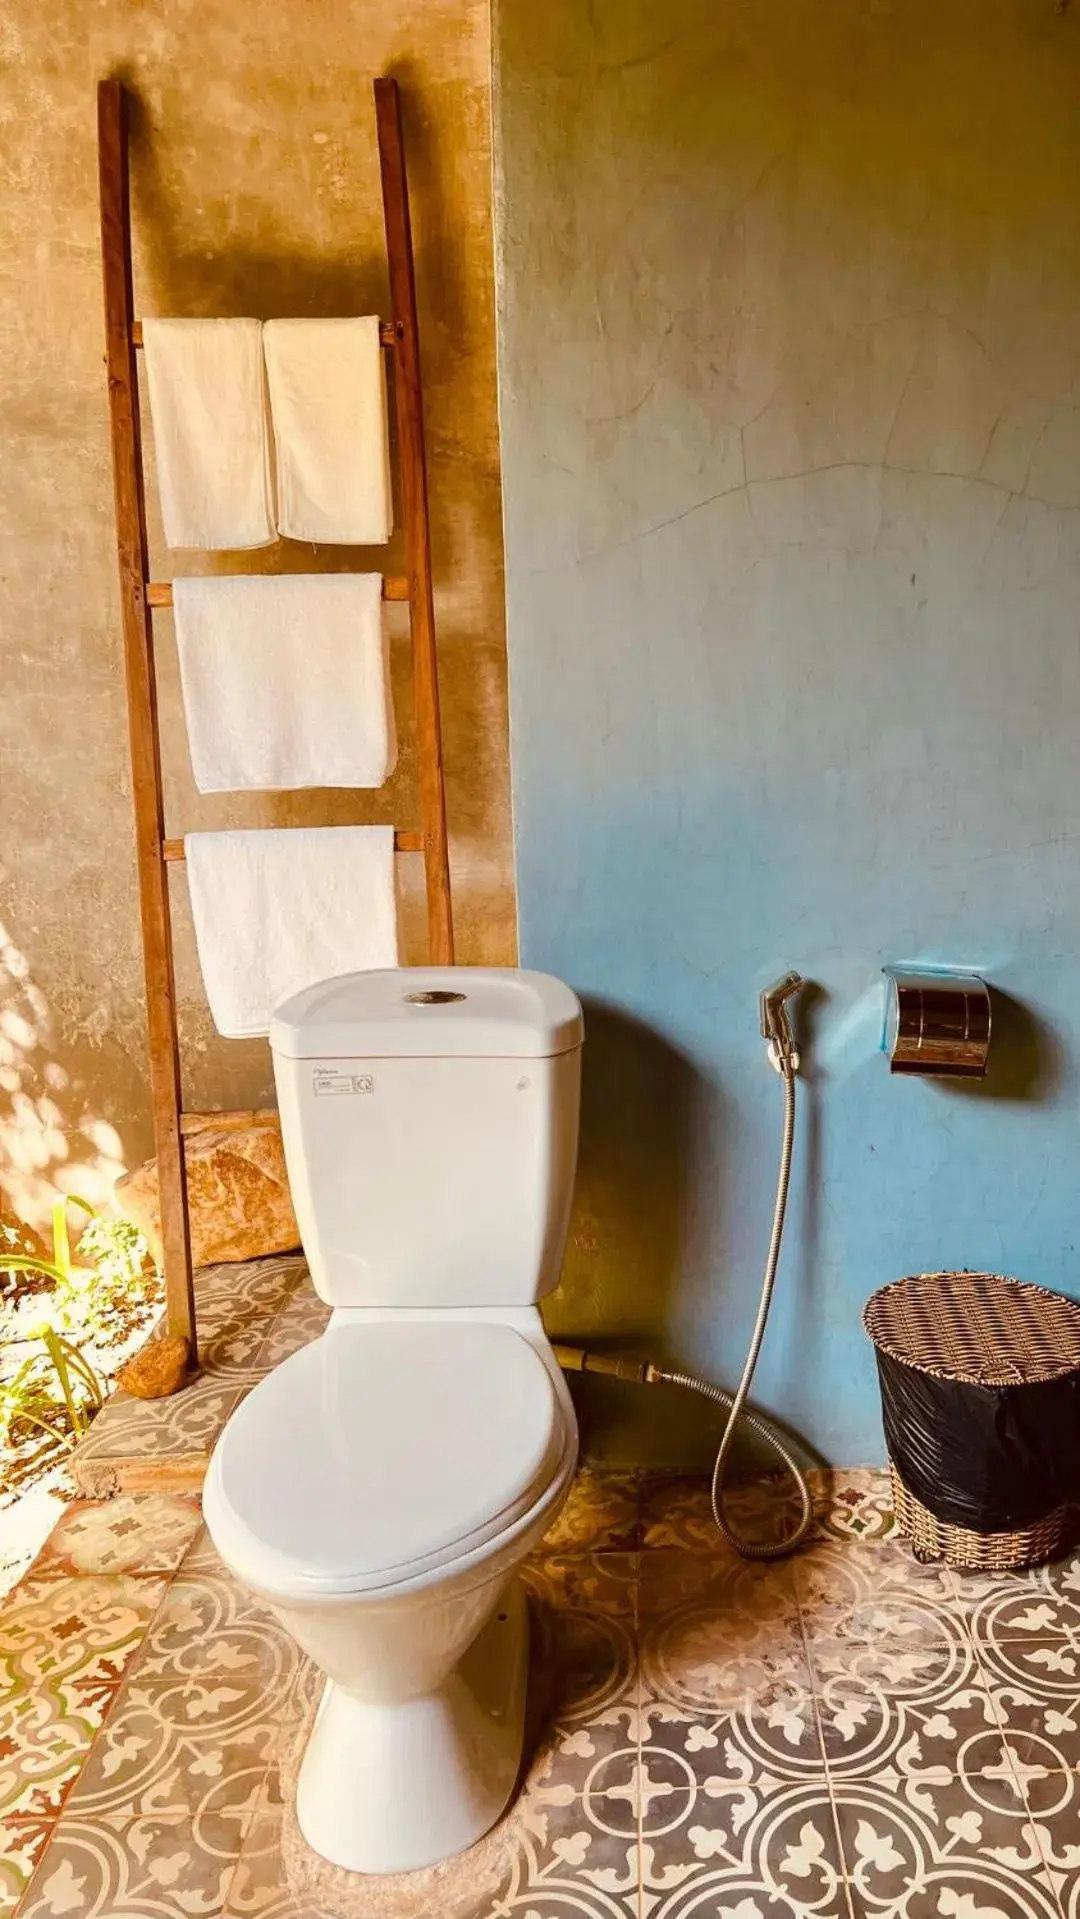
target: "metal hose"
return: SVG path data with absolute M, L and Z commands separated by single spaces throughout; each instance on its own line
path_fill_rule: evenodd
M 730 1410 L 714 1464 L 711 1486 L 712 1515 L 719 1531 L 736 1552 L 748 1560 L 763 1561 L 778 1559 L 794 1551 L 807 1535 L 813 1519 L 813 1504 L 806 1478 L 783 1440 L 770 1424 L 746 1405 L 764 1336 L 778 1268 L 788 1196 L 795 1134 L 797 1057 L 788 1046 L 780 1046 L 769 1053 L 782 1078 L 784 1089 L 783 1133 L 772 1228 L 754 1330 L 738 1387 L 734 1394 L 692 1374 L 625 1357 L 590 1354 L 579 1348 L 555 1346 L 555 1354 L 566 1369 L 596 1371 L 648 1384 L 662 1383 L 688 1390 Z M 748 1540 L 735 1530 L 726 1517 L 724 1499 L 727 1462 L 741 1420 L 775 1452 L 790 1474 L 799 1495 L 801 1511 L 794 1528 L 784 1537 L 769 1542 Z
M 795 1062 L 789 1053 L 782 1053 L 776 1061 L 784 1085 L 784 1117 L 778 1180 L 770 1240 L 755 1326 L 739 1383 L 735 1395 L 693 1375 L 650 1365 L 644 1376 L 649 1383 L 659 1381 L 694 1392 L 730 1410 L 713 1468 L 711 1491 L 713 1518 L 724 1538 L 744 1559 L 771 1560 L 786 1556 L 804 1540 L 813 1519 L 812 1500 L 806 1478 L 783 1440 L 765 1420 L 745 1407 L 763 1341 L 778 1268 L 789 1189 L 795 1130 Z M 801 1511 L 793 1531 L 776 1541 L 751 1541 L 738 1534 L 725 1516 L 724 1485 L 728 1459 L 740 1420 L 769 1445 L 790 1473 L 799 1495 Z

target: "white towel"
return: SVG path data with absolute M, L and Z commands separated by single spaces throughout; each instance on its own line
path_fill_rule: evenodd
M 367 545 L 386 543 L 393 528 L 387 428 L 386 384 L 377 317 L 318 320 L 286 319 L 266 322 L 262 333 L 276 446 L 279 532 L 291 538 L 319 543 Z
M 269 427 L 261 346 L 261 323 L 251 318 L 199 320 L 144 319 L 143 340 L 165 540 L 169 547 L 250 549 L 272 543 L 275 538 Z
M 280 790 L 314 787 L 378 787 L 390 776 L 396 760 L 396 740 L 380 575 L 345 574 L 182 578 L 172 583 L 177 642 L 192 767 L 199 791 Z
M 184 839 L 190 894 L 199 957 L 212 1016 L 221 1035 L 237 1038 L 266 1034 L 272 1012 L 286 997 L 310 984 L 351 971 L 395 966 L 398 961 L 394 832 L 389 826 L 193 833 Z

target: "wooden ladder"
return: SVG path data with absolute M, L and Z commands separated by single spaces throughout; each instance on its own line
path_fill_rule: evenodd
M 276 1112 L 188 1112 L 183 1109 L 167 867 L 184 858 L 183 840 L 166 839 L 151 610 L 172 606 L 172 585 L 150 579 L 136 355 L 143 336 L 134 309 L 127 98 L 122 82 L 112 78 L 98 87 L 99 178 L 108 391 L 148 1035 L 149 1066 L 157 1163 L 168 1333 L 186 1339 L 194 1363 L 197 1347 L 183 1137 L 206 1125 L 235 1130 Z M 381 325 L 381 339 L 393 366 L 400 499 L 407 569 L 405 578 L 384 578 L 383 598 L 409 604 L 421 829 L 395 832 L 395 850 L 424 856 L 430 959 L 433 964 L 453 964 L 454 952 L 414 265 L 400 102 L 396 81 L 379 77 L 374 92 L 392 318 Z

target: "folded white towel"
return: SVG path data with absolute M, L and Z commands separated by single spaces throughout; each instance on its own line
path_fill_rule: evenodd
M 387 428 L 386 384 L 377 317 L 321 320 L 284 319 L 266 322 L 262 333 L 276 445 L 279 532 L 290 537 L 313 542 L 365 545 L 386 543 L 393 528 Z
M 221 1035 L 238 1038 L 266 1034 L 272 1012 L 285 998 L 306 986 L 350 971 L 395 966 L 398 961 L 394 834 L 392 827 L 357 827 L 213 832 L 188 834 L 185 847 L 191 902 L 199 957 L 212 1016 Z
M 165 540 L 169 547 L 244 549 L 271 544 L 275 538 L 269 425 L 261 344 L 261 324 L 252 318 L 196 320 L 144 319 L 143 340 Z
M 182 688 L 193 771 L 199 791 L 276 790 L 316 787 L 378 787 L 390 776 L 396 760 L 396 739 L 380 575 L 343 574 L 182 578 L 172 584 Z

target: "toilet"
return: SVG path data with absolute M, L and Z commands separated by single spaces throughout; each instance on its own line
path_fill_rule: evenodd
M 204 1491 L 205 1520 L 219 1554 L 239 1582 L 282 1623 L 327 1679 L 297 1783 L 297 1820 L 308 1843 L 335 1866 L 388 1875 L 429 1865 L 471 1845 L 497 1820 L 513 1793 L 522 1761 L 528 1621 L 517 1570 L 559 1514 L 577 1463 L 577 1427 L 571 1400 L 540 1320 L 538 1303 L 557 1283 L 565 1245 L 577 1154 L 582 1013 L 573 991 L 551 976 L 514 969 L 427 968 L 363 972 L 315 984 L 276 1011 L 270 1033 L 288 1175 L 314 1289 L 334 1309 L 324 1335 L 277 1366 L 244 1400 L 224 1428 L 210 1460 Z

